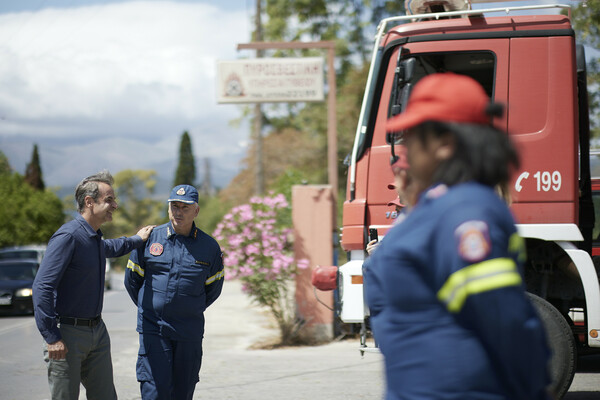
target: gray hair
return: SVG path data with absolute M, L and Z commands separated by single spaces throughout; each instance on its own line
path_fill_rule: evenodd
M 75 190 L 75 198 L 79 214 L 83 213 L 85 206 L 85 199 L 88 195 L 96 202 L 99 196 L 99 187 L 98 183 L 104 183 L 112 186 L 114 182 L 114 179 L 108 170 L 102 170 L 102 171 L 83 179 L 77 186 Z

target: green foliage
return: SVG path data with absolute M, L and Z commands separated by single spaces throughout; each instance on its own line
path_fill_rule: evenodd
M 167 221 L 166 214 L 166 199 L 156 199 L 153 197 L 156 184 L 156 172 L 153 170 L 122 170 L 114 176 L 115 182 L 113 186 L 116 194 L 119 207 L 113 215 L 113 221 L 102 226 L 102 230 L 105 238 L 114 238 L 122 236 L 132 236 L 142 227 L 148 225 L 156 225 L 161 224 Z M 117 265 L 122 266 L 126 263 L 127 255 L 117 260 Z
M 45 190 L 45 185 L 42 178 L 42 173 L 41 169 L 39 156 L 38 149 L 37 145 L 34 145 L 32 155 L 31 162 L 27 165 L 25 175 L 25 181 L 36 190 Z
M 373 42 L 372 38 L 378 22 L 382 18 L 400 14 L 404 8 L 404 2 L 381 0 L 374 0 L 358 2 L 353 0 L 322 1 L 298 0 L 265 0 L 263 20 L 263 41 L 314 41 L 335 40 L 336 72 L 337 124 L 339 180 L 341 187 L 346 182 L 345 171 L 341 163 L 351 151 L 366 80 Z M 293 103 L 265 105 L 263 108 L 266 137 L 281 133 L 287 130 L 294 130 L 315 145 L 309 161 L 304 153 L 300 157 L 307 169 L 301 168 L 311 184 L 327 183 L 327 104 L 320 103 Z M 324 50 L 316 49 L 305 50 L 282 50 L 266 52 L 265 56 L 325 56 Z M 280 152 L 287 154 L 289 165 L 294 165 L 294 160 L 299 156 L 282 148 Z M 266 158 L 267 169 L 272 163 L 272 158 Z M 319 169 L 320 174 L 313 171 Z M 243 179 L 242 185 L 248 179 Z
M 310 181 L 310 177 L 306 172 L 296 168 L 289 168 L 282 173 L 273 184 L 269 186 L 269 192 L 280 193 L 284 195 L 288 203 L 292 205 L 292 186 L 305 184 Z M 279 217 L 279 223 L 283 226 L 292 226 L 292 217 L 291 208 L 292 207 L 280 210 L 278 217 Z
M 29 244 L 46 243 L 52 235 L 64 222 L 64 215 L 60 199 L 52 192 L 45 190 L 37 190 L 25 183 L 24 177 L 17 173 L 5 173 L 0 175 L 0 201 L 3 205 L 0 209 L 0 219 L 2 223 L 0 227 L 0 247 Z
M 401 15 L 405 14 L 405 1 L 389 0 L 372 0 L 374 1 L 365 0 L 365 5 L 372 10 L 370 22 L 373 26 L 377 26 L 380 20 L 390 16 Z
M 208 233 L 213 232 L 217 225 L 232 206 L 226 202 L 221 201 L 218 197 L 210 196 L 200 196 L 199 201 L 199 214 L 195 219 L 195 223 L 198 228 Z
M 288 202 L 291 203 L 292 195 L 292 187 L 295 185 L 307 184 L 310 179 L 305 171 L 301 170 L 297 168 L 289 168 L 282 173 L 275 181 L 272 185 L 269 186 L 269 191 L 283 194 Z
M 279 327 L 281 335 L 281 344 L 291 344 L 299 339 L 297 334 L 303 323 L 297 320 L 294 311 L 291 287 L 299 270 L 308 268 L 308 260 L 295 260 L 293 255 L 292 230 L 289 225 L 283 225 L 281 212 L 289 209 L 289 204 L 283 194 L 268 197 L 253 197 L 249 203 L 234 207 L 231 212 L 225 215 L 214 231 L 214 235 L 221 245 L 224 253 L 225 279 L 240 279 L 243 284 L 242 288 L 255 302 L 267 308 L 273 316 Z
M 191 138 L 186 130 L 182 135 L 180 144 L 179 157 L 179 162 L 177 167 L 173 186 L 184 184 L 194 185 L 196 177 L 196 173 L 194 156 L 192 151 Z
M 12 169 L 8 160 L 8 159 L 5 154 L 1 151 L 0 152 L 0 174 L 12 173 Z

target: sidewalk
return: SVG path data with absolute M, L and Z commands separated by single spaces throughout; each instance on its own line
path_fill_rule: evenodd
M 295 347 L 267 350 L 248 349 L 253 345 L 277 338 L 278 333 L 268 314 L 251 304 L 249 298 L 242 291 L 239 281 L 226 281 L 222 295 L 206 314 L 206 326 L 203 364 L 200 379 L 194 398 L 244 400 L 284 399 L 290 400 L 381 399 L 383 392 L 382 356 L 375 354 L 367 354 L 362 359 L 358 350 L 358 340 L 351 339 L 320 346 Z
M 251 303 L 249 298 L 241 290 L 241 284 L 237 281 L 226 281 L 222 295 L 206 312 L 206 326 L 204 338 L 204 354 L 199 383 L 196 387 L 194 399 L 229 400 L 269 400 L 273 399 L 308 400 L 383 399 L 383 375 L 381 354 L 366 354 L 362 359 L 358 347 L 358 339 L 350 339 L 319 346 L 294 347 L 266 350 L 257 349 L 257 344 L 274 342 L 278 332 L 267 313 Z M 113 344 L 113 360 L 117 392 L 121 400 L 135 400 L 140 398 L 138 384 L 132 375 L 137 351 L 137 339 L 133 307 L 127 307 L 131 311 L 119 317 L 123 324 L 123 328 L 109 327 Z M 111 301 L 121 303 L 121 293 L 115 293 Z

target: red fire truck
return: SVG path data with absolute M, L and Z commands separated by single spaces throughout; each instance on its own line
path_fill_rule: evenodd
M 361 352 L 373 350 L 366 342 L 369 312 L 363 301 L 362 269 L 369 229 L 376 229 L 381 239 L 397 217 L 395 209 L 387 204 L 397 195 L 386 187 L 393 179 L 389 163 L 392 143 L 384 128 L 386 119 L 402 112 L 412 87 L 423 77 L 436 72 L 449 71 L 470 76 L 480 82 L 492 100 L 506 105 L 504 116 L 495 120 L 495 124 L 509 133 L 521 152 L 522 168 L 515 174 L 511 189 L 511 208 L 517 221 L 519 234 L 526 240 L 528 258 L 525 270 L 526 287 L 547 328 L 553 351 L 551 371 L 558 399 L 568 390 L 575 372 L 577 356 L 600 349 L 600 290 L 597 271 L 592 260 L 592 242 L 598 235 L 594 230 L 594 206 L 592 198 L 589 155 L 589 129 L 584 48 L 577 44 L 570 20 L 570 8 L 566 5 L 530 5 L 472 10 L 470 4 L 463 10 L 449 2 L 424 0 L 424 13 L 384 19 L 379 26 L 353 148 L 349 161 L 346 199 L 343 208 L 342 248 L 347 252 L 349 261 L 338 268 L 338 315 L 344 323 L 362 325 Z

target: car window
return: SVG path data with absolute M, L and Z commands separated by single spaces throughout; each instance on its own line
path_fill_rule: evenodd
M 38 265 L 33 263 L 17 263 L 13 264 L 4 264 L 0 265 L 0 280 L 33 280 L 37 272 Z

